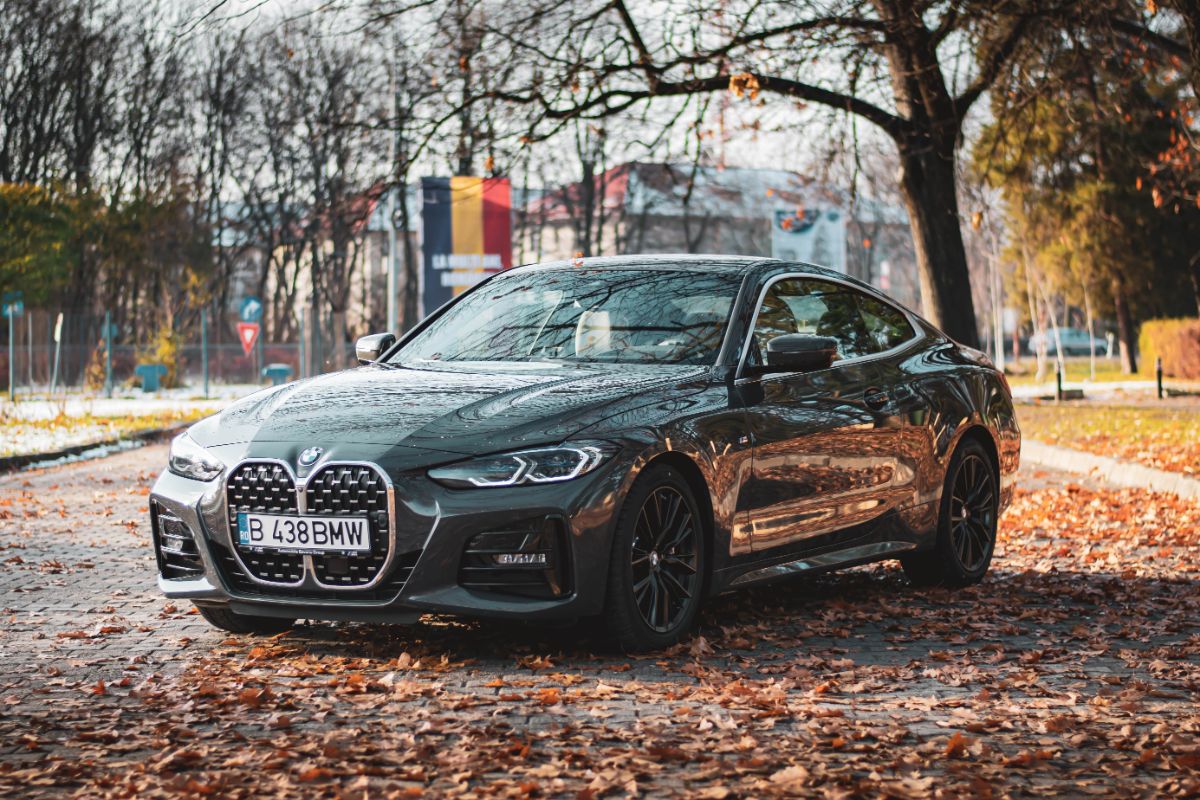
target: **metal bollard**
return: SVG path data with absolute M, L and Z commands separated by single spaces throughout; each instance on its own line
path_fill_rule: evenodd
M 202 361 L 203 384 L 204 398 L 209 399 L 209 370 L 208 347 L 208 309 L 206 308 L 201 310 L 201 339 Z
M 15 403 L 15 334 L 14 321 L 15 315 L 11 308 L 7 309 L 9 342 L 8 343 L 8 394 L 10 403 Z
M 1164 399 L 1163 373 L 1162 357 L 1157 357 L 1155 367 L 1156 379 L 1157 395 L 1158 399 Z
M 113 394 L 112 366 L 113 334 L 113 325 L 111 319 L 111 311 L 106 311 L 104 323 L 105 361 L 105 378 L 104 389 L 106 398 L 112 398 Z

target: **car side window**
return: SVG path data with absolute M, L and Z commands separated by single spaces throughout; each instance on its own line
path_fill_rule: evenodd
M 876 351 L 882 352 L 902 344 L 915 336 L 915 331 L 903 312 L 889 304 L 864 294 L 858 294 L 859 307 L 864 324 L 873 342 Z
M 749 362 L 756 364 L 765 363 L 765 349 L 768 342 L 777 336 L 789 334 L 807 334 L 832 337 L 837 343 L 839 359 L 849 359 L 877 352 L 873 339 L 864 322 L 856 300 L 858 293 L 840 284 L 808 278 L 789 278 L 774 282 L 766 293 L 754 329 Z

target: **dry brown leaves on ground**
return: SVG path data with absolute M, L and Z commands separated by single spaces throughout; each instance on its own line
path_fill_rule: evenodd
M 102 679 L 77 680 L 71 669 L 13 676 L 1 693 L 0 737 L 10 746 L 0 758 L 0 793 L 93 797 L 363 797 L 676 795 L 709 798 L 797 795 L 922 797 L 1044 794 L 1190 796 L 1200 794 L 1200 582 L 1200 507 L 1162 495 L 1066 487 L 1021 491 L 1007 517 L 993 572 L 983 585 L 962 591 L 915 591 L 893 566 L 875 567 L 724 597 L 709 604 L 700 636 L 668 652 L 638 659 L 608 653 L 583 630 L 561 631 L 429 619 L 415 627 L 312 625 L 266 640 L 203 633 L 201 641 L 172 644 L 183 656 L 150 674 L 136 661 Z M 184 613 L 160 601 L 157 610 L 170 620 Z

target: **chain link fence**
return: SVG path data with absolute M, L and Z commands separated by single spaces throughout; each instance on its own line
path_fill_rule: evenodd
M 107 393 L 109 385 L 115 395 L 142 389 L 147 373 L 160 373 L 159 388 L 189 390 L 189 394 L 219 393 L 221 386 L 265 385 L 343 368 L 354 363 L 353 341 L 330 341 L 327 323 L 323 334 L 298 324 L 290 341 L 259 336 L 247 354 L 239 338 L 236 311 L 210 316 L 179 334 L 150 329 L 122 329 L 103 314 L 37 309 L 28 309 L 12 319 L 0 318 L 0 388 L 16 397 L 63 393 Z M 106 320 L 113 327 L 112 348 L 108 352 L 105 331 Z

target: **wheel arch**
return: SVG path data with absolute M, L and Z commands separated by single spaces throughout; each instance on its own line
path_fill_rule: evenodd
M 710 488 L 701 468 L 690 456 L 678 451 L 666 451 L 657 454 L 645 463 L 639 474 L 644 474 L 648 468 L 661 465 L 674 468 L 683 478 L 688 485 L 698 505 L 704 530 L 702 539 L 705 550 L 705 562 L 708 566 L 704 580 L 704 591 L 706 595 L 710 587 L 713 565 L 715 530 L 715 518 Z
M 987 454 L 992 467 L 998 485 L 1001 476 L 1000 469 L 999 452 L 993 436 L 987 427 L 978 423 L 974 423 L 967 426 L 965 430 L 961 433 L 951 453 L 951 459 L 961 446 L 968 441 L 974 441 L 980 444 Z

